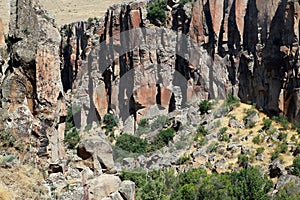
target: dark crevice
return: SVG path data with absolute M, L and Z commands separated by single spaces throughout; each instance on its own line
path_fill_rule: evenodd
M 170 99 L 170 101 L 168 111 L 169 113 L 174 111 L 176 109 L 176 105 L 175 96 L 173 92 Z
M 203 7 L 207 26 L 209 39 L 208 44 L 206 44 L 209 55 L 211 55 L 213 59 L 213 57 L 215 49 L 215 43 L 216 43 L 215 39 L 215 35 L 213 27 L 213 23 L 210 8 L 210 4 L 208 0 L 204 7 Z

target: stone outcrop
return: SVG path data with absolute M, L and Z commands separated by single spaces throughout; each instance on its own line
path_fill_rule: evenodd
M 6 129 L 9 129 L 15 137 L 28 143 L 33 131 L 38 140 L 34 139 L 38 144 L 37 153 L 42 156 L 51 153 L 51 157 L 55 160 L 62 156 L 64 151 L 63 144 L 63 135 L 58 131 L 57 124 L 60 120 L 62 105 L 60 97 L 62 94 L 62 87 L 60 71 L 60 57 L 59 53 L 61 37 L 58 30 L 54 24 L 54 20 L 49 17 L 46 11 L 42 9 L 37 1 L 24 0 L 26 1 L 11 1 L 11 16 L 10 27 L 8 35 L 10 53 L 11 55 L 8 68 L 1 68 L 5 77 L 2 83 L 2 108 L 8 111 L 8 117 L 6 120 Z
M 114 166 L 114 162 L 112 153 L 112 149 L 111 145 L 107 142 L 100 138 L 90 138 L 80 142 L 78 146 L 77 151 L 78 156 L 82 158 L 84 160 L 91 158 L 93 159 L 94 166 L 94 170 L 102 172 L 103 171 L 107 171 L 111 170 Z

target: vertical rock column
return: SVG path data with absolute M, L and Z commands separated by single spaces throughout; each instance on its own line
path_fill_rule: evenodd
M 2 108 L 8 110 L 10 114 L 6 127 L 19 139 L 28 142 L 32 132 L 38 137 L 39 143 L 37 151 L 38 155 L 43 156 L 50 155 L 53 160 L 58 159 L 63 153 L 63 132 L 58 132 L 60 113 L 63 106 L 59 97 L 62 90 L 62 86 L 60 74 L 60 64 L 59 49 L 61 38 L 58 30 L 54 24 L 54 20 L 49 17 L 46 11 L 42 9 L 37 1 L 31 0 L 17 1 L 13 0 L 11 3 L 11 17 L 9 29 L 9 40 L 11 44 L 11 59 L 10 64 L 2 84 L 2 97 L 3 95 Z

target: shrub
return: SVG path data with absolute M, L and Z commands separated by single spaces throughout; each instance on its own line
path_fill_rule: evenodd
M 238 106 L 240 103 L 240 99 L 236 97 L 231 94 L 228 94 L 225 100 L 224 101 L 223 107 L 224 106 L 226 107 L 230 110 L 234 107 Z
M 229 129 L 227 127 L 223 127 L 219 130 L 219 134 L 223 134 Z
M 118 137 L 115 145 L 120 148 L 126 151 L 128 151 L 134 153 L 144 153 L 146 148 L 147 142 L 144 140 L 136 136 L 125 134 L 123 134 L 119 137 Z
M 222 121 L 218 120 L 214 122 L 214 127 L 216 128 L 221 126 L 221 122 Z
M 165 24 L 166 18 L 165 10 L 167 5 L 166 0 L 154 0 L 153 2 L 148 5 L 147 10 L 147 17 L 151 23 L 157 26 L 160 26 Z
M 168 117 L 163 115 L 159 115 L 161 116 L 158 116 L 154 122 L 149 126 L 151 126 L 151 130 L 161 129 L 162 128 L 171 123 L 170 122 L 170 121 Z
M 229 136 L 227 135 L 222 135 L 221 140 L 222 141 L 229 142 L 230 140 Z
M 208 132 L 204 127 L 205 126 L 201 125 L 199 127 L 198 125 L 197 131 L 197 135 L 205 136 L 209 133 Z
M 239 154 L 238 157 L 238 163 L 240 167 L 247 168 L 248 164 L 248 156 L 241 154 Z
M 176 149 L 184 149 L 187 145 L 185 142 L 181 141 L 180 141 L 176 143 L 175 146 Z
M 256 155 L 263 153 L 265 149 L 263 148 L 265 147 L 260 147 L 256 149 Z
M 208 112 L 212 107 L 212 103 L 208 100 L 202 100 L 199 104 L 199 110 L 202 116 L 204 114 L 208 114 Z
M 168 128 L 170 129 L 163 130 L 158 134 L 154 137 L 150 144 L 146 148 L 146 152 L 149 152 L 154 151 L 160 149 L 165 146 L 172 140 L 173 140 L 174 135 L 175 131 L 173 128 Z
M 145 127 L 149 125 L 149 123 L 148 119 L 141 119 L 139 123 L 138 124 L 139 127 Z
M 293 161 L 293 162 L 294 172 L 293 170 L 294 175 L 299 176 L 300 176 L 300 156 L 297 156 Z
M 272 122 L 273 121 L 267 118 L 263 118 L 263 124 L 264 122 L 263 129 L 265 130 L 269 130 L 271 126 Z
M 286 141 L 287 137 L 287 134 L 286 134 L 282 132 L 280 132 L 278 136 L 278 139 L 281 141 Z
M 276 150 L 277 152 L 282 153 L 286 153 L 288 149 L 288 145 L 286 144 L 281 144 L 281 143 L 277 146 Z
M 78 130 L 74 127 L 66 133 L 64 140 L 65 144 L 66 142 L 68 146 L 68 148 L 73 149 L 74 149 L 79 142 L 80 140 L 79 134 Z
M 215 142 L 213 143 L 208 146 L 206 151 L 210 153 L 213 152 L 215 152 L 218 146 L 218 144 L 219 143 Z
M 279 152 L 276 151 L 272 153 L 271 157 L 271 161 L 275 160 L 275 159 L 279 158 Z
M 108 113 L 104 115 L 103 122 L 106 126 L 106 130 L 109 132 L 113 131 L 113 128 L 117 126 L 118 124 L 118 120 L 117 116 L 112 115 L 114 114 Z
M 257 136 L 253 138 L 252 142 L 255 144 L 260 144 L 261 143 L 261 139 L 259 135 L 257 135 Z
M 14 136 L 8 132 L 7 132 L 3 131 L 5 132 L 0 132 L 0 147 L 13 147 L 16 140 Z
M 273 119 L 274 120 L 278 123 L 280 123 L 283 129 L 286 130 L 289 128 L 289 122 L 287 117 L 282 115 L 280 116 L 274 116 Z
M 177 166 L 178 165 L 181 165 L 186 163 L 186 162 L 190 161 L 191 157 L 190 159 L 190 156 L 185 155 L 181 157 L 176 161 Z

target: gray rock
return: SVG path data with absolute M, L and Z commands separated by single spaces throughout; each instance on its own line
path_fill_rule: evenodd
M 84 160 L 88 159 L 92 157 L 94 161 L 94 168 L 97 170 L 104 170 L 104 171 L 112 169 L 114 167 L 113 152 L 110 144 L 103 139 L 99 137 L 95 137 L 93 138 L 87 139 L 80 142 L 77 149 L 77 155 L 83 159 Z
M 135 183 L 131 181 L 127 180 L 126 180 L 121 183 L 121 187 L 119 191 L 120 191 L 127 200 L 134 200 L 135 198 Z
M 260 161 L 264 161 L 264 155 L 262 154 L 257 154 L 256 156 L 256 160 Z
M 287 173 L 284 166 L 279 159 L 275 159 L 269 166 L 269 176 L 272 178 L 279 177 L 283 175 L 286 175 Z
M 230 143 L 227 145 L 227 150 L 231 151 L 235 151 L 239 148 L 243 146 L 242 145 L 241 143 L 232 143 L 234 142 Z
M 275 188 L 277 191 L 280 190 L 285 189 L 287 193 L 287 195 L 298 195 L 299 198 L 300 194 L 300 178 L 296 176 L 292 175 L 283 175 L 281 176 L 280 176 L 276 185 Z
M 254 113 L 244 119 L 245 126 L 247 127 L 251 126 L 252 123 L 255 123 L 259 121 L 259 116 L 257 112 Z
M 102 199 L 109 196 L 113 193 L 118 191 L 121 185 L 121 181 L 119 177 L 113 175 L 103 174 L 100 176 L 96 177 L 93 179 L 88 180 L 87 183 L 89 187 L 89 195 L 91 198 L 92 199 Z
M 236 129 L 244 129 L 245 128 L 244 124 L 239 121 L 240 120 L 234 119 L 230 119 L 229 122 L 229 126 Z

